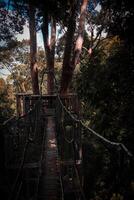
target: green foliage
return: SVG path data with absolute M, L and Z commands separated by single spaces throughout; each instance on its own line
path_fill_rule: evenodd
M 17 11 L 7 10 L 3 8 L 0 7 L 0 41 L 2 45 L 0 45 L 1 46 L 6 46 L 8 41 L 9 41 L 14 38 L 15 38 L 15 34 L 18 33 L 23 33 L 23 25 L 25 24 L 25 20 Z
M 16 40 L 16 44 L 15 46 L 11 48 L 7 48 L 0 51 L 0 60 L 1 68 L 5 69 L 6 71 L 8 70 L 10 74 L 7 78 L 7 79 L 9 83 L 13 83 L 15 93 L 16 92 L 24 92 L 30 90 L 31 86 L 30 76 L 29 57 L 29 42 L 27 41 L 17 42 Z M 11 45 L 11 40 L 10 42 L 10 47 Z M 13 41 L 12 41 L 13 43 L 15 42 Z
M 134 98 L 134 90 L 133 81 L 134 77 L 133 64 L 133 59 L 123 44 L 119 45 L 120 44 L 114 43 L 106 56 L 103 49 L 97 50 L 92 57 L 89 62 L 89 59 L 81 65 L 81 72 L 77 81 L 78 85 L 78 91 L 79 95 L 84 102 L 85 108 L 88 109 L 87 114 L 90 120 L 90 125 L 106 137 L 116 141 L 123 141 L 133 150 L 132 140 L 134 141 L 133 133 L 134 129 L 133 118 L 134 108 L 133 104 Z
M 134 126 L 133 122 L 134 116 L 134 87 L 133 83 L 134 77 L 134 66 L 133 57 L 122 41 L 119 43 L 116 39 L 108 40 L 108 46 L 106 42 L 102 43 L 96 51 L 94 51 L 92 57 L 81 60 L 80 72 L 77 79 L 77 90 L 83 106 L 83 115 L 88 125 L 103 136 L 113 141 L 124 143 L 133 154 L 134 150 L 133 144 L 134 142 Z M 121 164 L 119 164 L 120 155 L 113 151 L 107 150 L 105 146 L 101 145 L 90 136 L 83 141 L 84 143 L 83 147 L 84 151 L 83 153 L 84 157 L 85 189 L 87 196 L 87 198 L 95 200 L 97 199 L 101 200 L 114 199 L 124 199 L 128 200 L 133 199 L 133 189 L 129 188 L 134 177 L 133 172 L 133 165 L 124 165 L 127 160 L 127 156 Z M 120 178 L 115 178 L 120 171 Z
M 14 99 L 12 91 L 13 89 L 11 85 L 7 84 L 4 80 L 5 79 L 0 78 L 0 123 L 4 122 L 7 119 L 13 114 L 13 101 Z
M 134 5 L 132 1 L 128 0 L 129 1 L 123 0 L 118 1 L 114 0 L 111 1 L 107 0 L 102 0 L 101 2 L 102 8 L 102 12 L 108 12 L 109 15 L 107 23 L 105 27 L 107 31 L 109 34 L 118 35 L 124 40 L 126 41 L 126 43 L 130 45 L 130 46 L 134 44 L 133 30 L 134 18 Z

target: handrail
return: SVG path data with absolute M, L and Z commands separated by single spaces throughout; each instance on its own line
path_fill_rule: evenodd
M 118 148 L 119 151 L 120 149 L 120 148 L 130 157 L 134 159 L 134 156 L 133 155 L 127 148 L 123 143 L 113 142 L 104 137 L 89 127 L 88 127 L 84 124 L 82 120 L 77 119 L 76 117 L 71 114 L 71 113 L 66 107 L 63 103 L 60 95 L 58 90 L 58 86 L 56 78 L 54 74 L 53 72 L 53 74 L 54 78 L 57 91 L 56 90 L 57 94 L 57 97 L 59 101 L 59 102 L 66 113 L 70 116 L 72 120 L 76 122 L 81 124 L 83 128 L 84 128 L 94 136 L 101 142 L 106 144 L 110 146 L 110 147 L 114 147 Z
M 88 127 L 82 122 L 83 121 L 76 118 L 76 117 L 71 114 L 71 113 L 62 102 L 62 101 L 59 94 L 57 96 L 60 103 L 65 112 L 70 116 L 73 121 L 81 124 L 84 129 L 85 129 L 98 139 L 99 141 L 109 146 L 109 147 L 113 147 L 118 149 L 116 150 L 120 150 L 120 148 L 130 157 L 134 159 L 134 156 L 133 155 L 127 148 L 123 143 L 113 142 L 107 139 L 95 131 L 89 127 Z

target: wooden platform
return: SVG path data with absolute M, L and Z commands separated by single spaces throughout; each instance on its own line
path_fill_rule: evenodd
M 26 141 L 29 141 L 25 152 L 24 161 L 22 168 L 17 185 L 20 189 L 19 193 L 17 187 L 14 192 L 14 194 L 17 195 L 17 200 L 59 200 L 63 199 L 68 200 L 68 199 L 79 200 L 80 198 L 80 185 L 75 171 L 75 167 L 80 168 L 77 163 L 80 159 L 78 156 L 80 147 L 79 143 L 80 139 L 79 135 L 78 126 L 76 124 L 72 124 L 71 120 L 67 114 L 65 113 L 61 103 L 58 100 L 57 95 L 45 95 L 41 96 L 39 95 L 17 94 L 17 113 L 18 117 L 24 116 L 22 121 L 20 121 L 19 126 L 16 122 L 16 129 L 15 135 L 13 131 L 14 129 L 9 132 L 7 136 L 5 146 L 11 150 L 7 152 L 6 157 L 6 168 L 10 175 L 10 179 L 12 180 L 11 185 L 13 185 L 14 177 L 17 177 L 18 170 L 20 167 L 21 161 L 23 157 L 23 151 Z M 79 107 L 78 102 L 76 96 L 71 94 L 66 97 L 61 97 L 63 105 L 65 105 L 70 112 L 74 114 L 79 113 Z M 77 153 L 74 158 L 74 143 L 70 143 L 64 138 L 68 138 L 71 133 L 71 137 L 78 135 L 77 136 L 77 140 L 75 140 L 75 145 L 78 141 L 77 149 Z M 70 126 L 70 123 L 72 128 L 68 133 L 64 127 Z M 14 200 L 14 195 L 12 195 L 12 200 Z M 56 146 L 58 141 L 58 147 Z M 15 147 L 14 149 L 11 147 Z

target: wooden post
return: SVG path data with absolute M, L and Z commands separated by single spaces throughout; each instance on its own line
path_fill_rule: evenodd
M 30 100 L 29 95 L 25 95 L 23 98 L 23 114 L 29 113 L 28 112 L 30 108 Z
M 16 103 L 17 111 L 17 115 L 18 117 L 21 116 L 21 108 L 22 110 L 21 105 L 21 96 L 17 94 L 16 97 Z

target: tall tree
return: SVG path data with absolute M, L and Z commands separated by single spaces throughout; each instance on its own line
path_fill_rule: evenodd
M 56 32 L 56 23 L 54 18 L 52 17 L 51 16 L 50 23 L 49 22 L 49 17 L 47 13 L 43 15 L 43 22 L 42 31 L 44 42 L 44 46 L 46 54 L 46 60 L 48 73 L 47 80 L 47 90 L 48 94 L 52 94 L 54 90 L 54 79 L 53 75 L 54 71 L 54 65 L 55 49 Z M 50 34 L 49 27 L 50 25 L 51 27 L 51 32 Z
M 54 63 L 56 31 L 56 24 L 61 27 L 62 30 L 66 36 L 64 50 L 64 54 L 62 68 L 61 85 L 60 90 L 61 94 L 67 94 L 69 86 L 72 79 L 75 67 L 79 61 L 83 43 L 86 15 L 87 11 L 89 12 L 92 10 L 88 8 L 93 4 L 94 0 L 89 1 L 87 0 L 81 0 L 83 1 L 75 0 L 72 1 L 68 0 L 57 0 L 59 1 L 54 0 L 46 1 L 44 6 L 44 0 L 35 1 L 28 1 L 24 0 L 16 1 L 14 0 L 15 4 L 17 4 L 19 8 L 28 8 L 29 6 L 30 26 L 31 48 L 31 74 L 33 82 L 33 87 L 34 93 L 39 93 L 38 82 L 37 78 L 38 74 L 36 58 L 36 53 L 35 24 L 35 14 L 34 7 L 38 12 L 38 16 L 36 15 L 39 19 L 39 23 L 40 29 L 42 26 L 42 30 L 44 41 L 44 45 L 46 53 L 47 64 L 47 68 L 49 72 L 48 75 L 48 94 L 53 92 L 54 83 L 53 79 Z M 51 26 L 51 31 L 49 30 Z
M 39 94 L 38 74 L 37 59 L 37 44 L 36 33 L 35 14 L 36 10 L 33 4 L 32 4 L 30 0 L 28 3 L 24 1 L 18 1 L 12 0 L 7 2 L 3 0 L 3 4 L 1 6 L 2 11 L 0 15 L 0 21 L 2 21 L 2 31 L 0 31 L 0 35 L 1 35 L 0 41 L 3 40 L 6 45 L 7 41 L 12 39 L 13 37 L 14 39 L 14 34 L 19 33 L 23 33 L 23 25 L 24 25 L 26 20 L 29 19 L 29 23 L 30 41 L 30 65 L 31 73 L 32 85 L 32 89 L 34 94 Z
M 37 56 L 37 43 L 36 32 L 35 15 L 35 9 L 33 5 L 31 4 L 29 4 L 29 23 L 30 39 L 30 65 L 31 73 L 32 83 L 33 93 L 35 94 L 39 94 L 39 88 L 38 77 L 38 73 Z
M 72 39 L 70 38 L 73 38 L 75 29 L 74 28 L 74 22 L 76 25 L 75 18 L 75 14 L 76 10 L 76 8 L 74 12 L 74 6 L 72 12 L 72 13 L 74 16 L 70 16 L 70 20 L 69 23 L 67 36 L 66 41 L 66 45 L 64 53 L 63 67 L 61 83 L 61 94 L 66 94 L 69 87 L 70 82 L 72 78 L 75 67 L 79 61 L 79 59 L 81 52 L 83 42 L 84 38 L 85 19 L 86 15 L 87 8 L 88 2 L 88 0 L 83 0 L 81 4 L 80 16 L 79 23 L 78 31 L 78 35 L 75 46 L 73 54 L 73 57 L 71 61 L 71 49 L 72 47 L 70 43 L 72 43 Z M 67 57 L 66 55 L 67 53 Z

